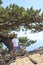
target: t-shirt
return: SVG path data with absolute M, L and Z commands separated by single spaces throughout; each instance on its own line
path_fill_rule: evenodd
M 18 38 L 14 38 L 13 37 L 12 42 L 14 46 L 15 47 L 19 46 L 19 42 Z

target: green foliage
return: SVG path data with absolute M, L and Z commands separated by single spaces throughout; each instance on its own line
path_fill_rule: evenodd
M 2 3 L 2 0 L 0 0 L 0 7 Z
M 33 41 L 35 40 L 30 40 L 26 37 L 19 37 L 20 44 L 21 43 L 23 44 L 21 44 L 23 48 L 25 48 L 30 45 L 35 43 L 36 41 L 37 40 Z
M 28 40 L 28 38 L 26 37 L 19 37 L 19 41 L 22 43 L 26 43 Z
M 13 29 L 19 30 L 17 28 L 19 28 L 21 25 L 24 26 L 25 28 L 27 28 L 27 29 L 33 29 L 34 28 L 36 31 L 40 31 L 43 30 L 43 28 L 40 26 L 40 23 L 43 24 L 42 20 L 43 21 L 43 13 L 40 15 L 40 11 L 41 11 L 41 9 L 38 10 L 34 10 L 32 6 L 30 9 L 28 8 L 26 11 L 23 7 L 19 7 L 18 5 L 15 5 L 15 4 L 11 4 L 5 8 L 4 7 L 0 6 L 0 30 L 7 30 L 8 29 L 10 30 L 11 29 L 12 30 Z M 34 23 L 35 25 L 32 25 Z M 41 30 L 40 30 L 40 27 L 41 27 Z M 37 23 L 39 23 L 37 24 Z M 39 24 L 39 25 L 38 24 Z M 38 26 L 38 27 L 37 27 Z

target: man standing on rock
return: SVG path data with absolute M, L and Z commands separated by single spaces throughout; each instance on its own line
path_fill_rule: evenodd
M 21 53 L 23 53 L 23 49 L 21 48 L 20 47 L 19 41 L 17 37 L 17 34 L 14 34 L 14 38 L 11 40 L 12 44 L 12 49 L 14 58 L 14 60 L 16 56 L 15 52 L 19 50 L 20 50 Z

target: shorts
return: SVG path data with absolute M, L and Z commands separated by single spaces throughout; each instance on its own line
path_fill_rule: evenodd
M 20 49 L 20 46 L 16 46 L 18 47 L 14 47 L 14 51 L 16 51 Z

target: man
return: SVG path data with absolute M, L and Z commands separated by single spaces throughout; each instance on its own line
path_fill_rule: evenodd
M 20 50 L 21 54 L 23 51 L 22 47 L 21 49 L 20 46 L 19 41 L 17 37 L 17 34 L 14 34 L 14 38 L 11 40 L 12 44 L 12 48 L 14 59 L 16 56 L 15 52 L 19 50 Z

